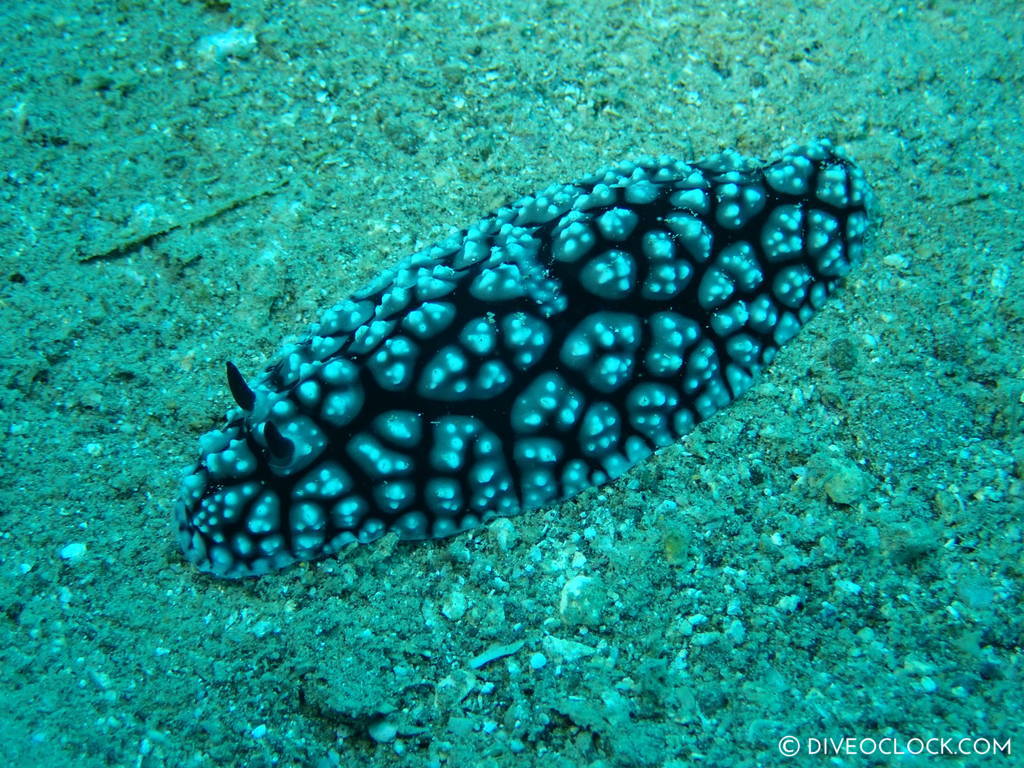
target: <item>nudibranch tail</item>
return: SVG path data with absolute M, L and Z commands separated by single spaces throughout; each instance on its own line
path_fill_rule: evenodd
M 403 539 L 446 537 L 488 521 L 565 499 L 618 477 L 656 449 L 670 444 L 747 390 L 758 373 L 814 314 L 863 250 L 868 189 L 861 170 L 826 141 L 792 147 L 766 166 L 727 151 L 691 164 L 665 156 L 626 163 L 526 196 L 397 265 L 370 285 L 327 311 L 309 333 L 250 383 L 228 362 L 228 387 L 238 407 L 228 413 L 225 425 L 200 438 L 200 458 L 185 476 L 175 511 L 182 550 L 199 568 L 227 578 L 260 575 L 297 561 L 322 558 L 353 542 L 368 542 L 393 529 Z

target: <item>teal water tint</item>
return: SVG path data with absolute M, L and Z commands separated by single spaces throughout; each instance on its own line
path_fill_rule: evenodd
M 784 764 L 779 748 L 801 747 L 793 765 L 892 765 L 892 757 L 857 750 L 917 749 L 915 738 L 950 738 L 949 765 L 1014 765 L 1014 758 L 961 753 L 1019 743 L 1021 523 L 1024 456 L 1020 226 L 1022 21 L 1017 3 L 825 4 L 510 4 L 144 3 L 33 2 L 6 5 L 1 13 L 0 238 L 2 579 L 0 753 L 10 765 L 266 766 L 355 765 L 751 766 Z M 519 195 L 623 159 L 666 153 L 691 160 L 730 146 L 754 157 L 814 136 L 832 136 L 864 169 L 876 196 L 866 257 L 743 399 L 603 488 L 447 539 L 408 547 L 389 536 L 336 558 L 251 580 L 224 583 L 198 573 L 179 553 L 171 518 L 174 494 L 200 434 L 230 406 L 223 361 L 254 372 L 292 332 L 399 260 Z M 898 765 L 934 765 L 937 758 L 902 754 Z

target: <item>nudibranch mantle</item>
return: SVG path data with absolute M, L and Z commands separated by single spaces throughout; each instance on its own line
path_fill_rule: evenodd
M 238 406 L 227 413 L 226 424 L 200 438 L 200 458 L 184 477 L 174 512 L 185 557 L 205 571 L 232 578 L 260 575 L 298 561 L 323 558 L 354 542 L 369 542 L 392 530 L 403 540 L 447 537 L 492 519 L 555 503 L 613 480 L 657 449 L 669 445 L 747 390 L 759 372 L 813 315 L 863 252 L 869 191 L 862 172 L 841 152 L 823 140 L 789 148 L 766 166 L 729 151 L 690 164 L 665 156 L 621 164 L 520 199 L 401 263 L 331 309 L 251 383 L 229 362 L 227 383 Z

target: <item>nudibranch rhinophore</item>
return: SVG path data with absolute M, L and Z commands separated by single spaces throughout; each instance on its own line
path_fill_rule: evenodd
M 670 444 L 750 388 L 758 373 L 812 316 L 863 251 L 869 191 L 862 171 L 841 152 L 823 141 L 792 147 L 766 166 L 728 151 L 691 164 L 666 156 L 622 164 L 528 195 L 407 259 L 323 315 L 306 336 L 250 382 L 228 362 L 227 381 L 236 404 L 223 426 L 201 437 L 199 461 L 185 475 L 175 509 L 180 545 L 190 562 L 220 577 L 256 576 L 395 531 L 402 540 L 447 537 L 490 520 L 557 502 L 616 478 L 655 450 Z

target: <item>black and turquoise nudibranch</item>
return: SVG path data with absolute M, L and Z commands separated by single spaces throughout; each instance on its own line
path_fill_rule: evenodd
M 369 542 L 392 530 L 402 539 L 444 538 L 492 519 L 557 502 L 618 477 L 660 447 L 667 446 L 747 390 L 758 373 L 814 314 L 863 250 L 868 189 L 861 170 L 826 141 L 792 147 L 766 166 L 727 151 L 691 164 L 666 156 L 618 165 L 526 196 L 404 261 L 323 315 L 304 337 L 250 383 L 229 362 L 227 382 L 238 407 L 228 412 L 226 424 L 201 438 L 199 462 L 185 475 L 175 510 L 181 547 L 189 561 L 220 577 L 247 577 L 334 553 L 352 542 Z

